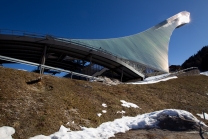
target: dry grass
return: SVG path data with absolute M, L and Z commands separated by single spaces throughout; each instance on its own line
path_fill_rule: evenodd
M 208 77 L 204 76 L 191 76 L 183 77 L 165 82 L 161 82 L 156 84 L 144 85 L 129 85 L 125 84 L 116 86 L 108 86 L 101 83 L 81 81 L 55 77 L 48 75 L 44 76 L 41 82 L 30 84 L 26 83 L 30 81 L 38 78 L 39 74 L 5 68 L 0 68 L 0 126 L 11 126 L 15 128 L 16 132 L 13 137 L 16 139 L 22 139 L 41 134 L 48 135 L 58 131 L 61 124 L 74 130 L 79 130 L 79 126 L 96 127 L 100 124 L 107 121 L 111 121 L 122 116 L 123 115 L 115 113 L 118 111 L 125 110 L 127 116 L 133 116 L 144 113 L 169 108 L 186 109 L 194 114 L 202 112 L 202 109 L 208 108 L 208 94 Z M 127 108 L 121 106 L 120 99 L 134 103 L 141 107 L 143 109 Z M 108 111 L 99 118 L 96 113 L 101 113 L 104 109 Z M 105 108 L 100 105 L 105 102 L 109 107 Z

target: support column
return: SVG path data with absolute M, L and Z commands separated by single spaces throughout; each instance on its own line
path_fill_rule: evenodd
M 73 72 L 71 72 L 71 80 L 73 77 Z
M 90 56 L 90 66 L 92 63 L 92 56 Z
M 44 73 L 44 67 L 41 66 L 44 65 L 45 65 L 46 57 L 47 44 L 46 46 L 45 44 L 43 55 L 42 56 L 42 60 L 40 66 L 40 75 Z
M 91 75 L 92 71 L 92 66 L 91 68 L 92 64 L 92 54 L 90 57 L 90 69 L 89 73 L 90 71 L 89 75 Z
M 121 79 L 121 83 L 123 79 L 123 68 L 122 70 Z

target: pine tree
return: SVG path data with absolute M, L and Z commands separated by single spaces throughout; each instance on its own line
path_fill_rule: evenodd
M 197 68 L 201 71 L 208 71 L 208 46 L 204 46 L 202 49 L 197 52 L 197 54 L 195 54 L 187 59 L 182 65 L 183 70 L 184 69 L 192 67 L 199 67 Z

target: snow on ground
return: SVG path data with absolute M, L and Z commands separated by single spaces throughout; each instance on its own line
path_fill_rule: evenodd
M 204 119 L 204 115 L 205 115 L 205 119 L 208 120 L 208 114 L 206 113 L 205 112 L 203 116 L 203 112 L 202 114 L 195 114 L 201 117 L 203 119 Z
M 204 72 L 199 73 L 206 76 L 208 76 L 208 71 Z
M 28 70 L 22 69 L 18 69 L 16 70 L 26 71 Z
M 97 115 L 99 118 L 102 114 L 101 113 L 97 113 Z
M 169 73 L 165 74 L 164 74 L 156 76 L 149 77 L 145 79 L 143 80 L 145 81 L 140 81 L 128 83 L 126 84 L 150 84 L 157 83 L 163 81 L 167 81 L 168 80 L 177 78 L 177 76 L 175 76 L 167 77 L 171 74 Z M 199 73 L 206 76 L 208 76 L 208 71 L 204 72 Z
M 161 115 L 178 116 L 182 117 L 188 120 L 192 120 L 198 123 L 200 122 L 199 120 L 190 113 L 186 111 L 182 110 L 170 109 L 164 109 L 166 110 L 157 111 L 150 113 L 145 114 L 136 116 L 137 117 L 123 117 L 119 119 L 117 119 L 111 122 L 106 122 L 102 124 L 96 128 L 90 128 L 82 127 L 82 131 L 71 131 L 63 126 L 61 126 L 60 130 L 57 132 L 49 136 L 40 135 L 30 138 L 31 139 L 84 139 L 82 138 L 89 139 L 106 139 L 114 136 L 114 134 L 121 132 L 125 132 L 131 129 L 138 129 L 153 128 L 157 127 L 158 121 L 159 123 L 158 119 Z M 200 123 L 204 125 L 206 124 L 202 123 Z
M 163 78 L 164 78 L 170 75 L 170 73 L 166 73 L 168 74 L 164 74 L 150 77 L 144 79 L 144 81 L 150 81 L 157 80 Z
M 174 76 L 170 77 L 159 79 L 147 80 L 146 82 L 146 80 L 137 82 L 127 83 L 130 84 L 150 84 L 157 83 L 163 81 L 167 81 L 168 80 L 177 78 L 177 76 Z
M 65 125 L 69 125 L 70 123 L 70 122 L 66 122 L 68 123 Z M 74 121 L 71 122 L 73 124 L 74 124 Z
M 117 111 L 117 113 L 119 113 L 124 114 L 126 112 L 122 110 L 123 111 Z
M 106 110 L 102 110 L 103 114 L 104 113 L 108 112 Z
M 145 81 L 140 81 L 128 83 L 126 84 L 150 84 L 157 83 L 163 81 L 167 81 L 168 80 L 177 78 L 177 76 L 167 77 L 171 74 L 169 73 L 165 74 L 164 74 L 156 76 L 149 77 L 145 79 L 143 80 Z
M 104 107 L 106 107 L 108 106 L 104 103 L 102 103 L 103 108 Z
M 145 114 L 136 116 L 137 117 L 131 117 L 125 116 L 119 119 L 117 119 L 111 122 L 107 122 L 100 125 L 99 127 L 95 128 L 90 128 L 82 127 L 82 131 L 72 131 L 68 128 L 61 126 L 59 131 L 49 136 L 40 135 L 30 138 L 31 139 L 81 139 L 85 138 L 86 139 L 90 139 L 94 138 L 99 139 L 106 139 L 114 136 L 114 134 L 121 132 L 125 132 L 131 129 L 138 129 L 153 128 L 157 127 L 157 125 L 159 121 L 157 120 L 160 115 L 165 114 L 171 116 L 178 116 L 186 118 L 184 119 L 189 119 L 199 123 L 200 121 L 190 113 L 186 111 L 182 110 L 170 109 L 165 109 L 167 110 L 163 110 Z M 128 83 L 129 84 L 147 84 L 156 83 L 162 81 L 166 81 L 172 79 L 177 78 L 177 76 L 170 77 L 166 77 L 170 74 L 165 74 L 161 75 L 147 78 L 143 81 Z M 0 139 L 12 139 L 12 136 L 15 132 L 14 128 L 5 126 L 1 127 L 0 128 L 0 133 L 1 137 Z M 123 103 L 121 105 L 125 107 L 130 107 L 139 108 L 137 105 L 123 100 L 119 100 Z M 204 72 L 200 73 L 200 74 L 208 76 L 208 71 Z M 117 113 L 119 113 L 123 114 L 126 112 L 122 110 L 123 111 L 117 111 Z M 206 112 L 205 115 L 205 119 L 208 120 L 208 115 Z M 103 108 L 108 106 L 104 103 L 102 103 Z M 204 118 L 202 114 L 196 114 L 202 118 Z M 103 114 L 107 112 L 106 110 L 102 110 Z M 100 113 L 96 113 L 100 117 L 102 114 Z M 206 126 L 205 124 L 201 122 L 201 124 L 205 125 Z
M 127 102 L 125 100 L 121 100 L 119 101 L 123 103 L 121 105 L 124 107 L 128 107 L 128 108 L 132 107 L 135 108 L 139 108 L 139 106 L 137 106 L 137 105 L 133 103 Z
M 1 127 L 0 128 L 0 139 L 12 139 L 12 135 L 15 133 L 15 129 L 11 127 L 5 126 Z

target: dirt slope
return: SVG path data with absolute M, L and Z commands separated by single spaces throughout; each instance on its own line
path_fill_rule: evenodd
M 91 82 L 67 79 L 68 78 L 60 78 L 48 75 L 43 76 L 42 82 L 27 84 L 35 80 L 39 77 L 39 74 L 0 67 L 0 126 L 11 126 L 15 128 L 16 132 L 13 137 L 16 139 L 23 139 L 40 134 L 49 135 L 57 131 L 60 127 L 61 124 L 74 130 L 79 130 L 79 126 L 96 127 L 102 123 L 107 121 L 111 121 L 122 116 L 122 115 L 116 112 L 122 110 L 126 111 L 125 115 L 132 116 L 157 110 L 172 108 L 187 110 L 194 114 L 203 112 L 202 110 L 208 107 L 208 77 L 200 75 L 198 76 L 189 76 L 149 85 L 129 85 L 125 84 L 114 86 L 108 86 L 104 84 L 96 82 Z M 143 109 L 127 108 L 122 107 L 120 100 L 124 100 L 136 104 Z M 102 112 L 102 110 L 107 110 L 107 113 L 102 115 L 100 118 L 96 114 Z M 101 107 L 102 103 L 106 103 L 108 107 L 107 108 Z M 204 111 L 208 113 L 207 109 Z

